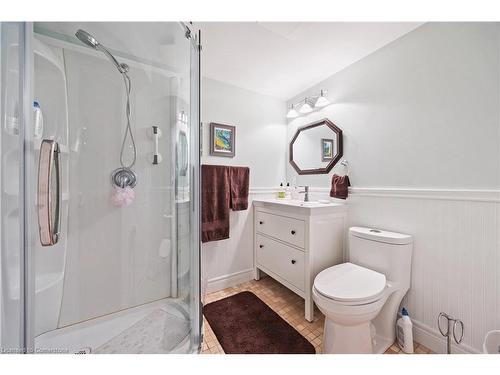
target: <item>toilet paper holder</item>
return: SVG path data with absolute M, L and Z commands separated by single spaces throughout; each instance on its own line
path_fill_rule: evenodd
M 451 354 L 451 340 L 452 336 L 456 344 L 460 344 L 462 342 L 464 335 L 464 325 L 462 321 L 453 317 L 447 313 L 441 312 L 438 317 L 438 328 L 440 332 L 443 336 L 447 338 L 447 354 Z M 446 330 L 442 328 L 441 322 L 443 321 L 442 317 L 446 319 Z M 461 330 L 460 338 L 458 338 L 457 333 L 457 327 L 460 326 L 460 332 Z

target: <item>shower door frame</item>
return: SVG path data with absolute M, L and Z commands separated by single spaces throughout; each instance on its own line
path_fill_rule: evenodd
M 19 259 L 15 266 L 19 271 L 19 284 L 17 314 L 17 319 L 14 323 L 16 334 L 8 337 L 8 342 L 0 342 L 2 353 L 4 349 L 8 353 L 29 353 L 28 345 L 29 319 L 27 306 L 28 290 L 30 290 L 28 273 L 31 266 L 27 259 L 27 249 L 28 235 L 26 231 L 28 221 L 27 216 L 27 198 L 29 194 L 27 187 L 27 160 L 26 156 L 27 142 L 27 126 L 32 120 L 32 113 L 30 105 L 31 96 L 31 87 L 30 83 L 31 73 L 30 49 L 31 45 L 29 41 L 30 23 L 22 22 L 1 22 L 10 24 L 17 29 L 17 40 L 18 96 L 18 151 L 19 155 L 18 166 L 18 227 L 19 231 L 17 251 Z M 3 285 L 2 279 L 0 292 L 4 298 L 3 292 L 7 294 L 7 285 Z M 2 320 L 11 317 L 2 315 Z M 1 252 L 7 251 L 2 247 Z M 7 58 L 10 56 L 7 50 Z M 4 84 L 2 76 L 2 85 Z
M 195 258 L 191 265 L 191 292 L 197 295 L 197 304 L 192 303 L 190 307 L 192 320 L 191 329 L 197 329 L 197 334 L 194 338 L 198 340 L 197 352 L 201 354 L 203 339 L 203 305 L 201 299 L 201 168 L 202 146 L 202 73 L 201 69 L 202 65 L 202 38 L 201 29 L 198 29 L 194 37 L 190 36 L 192 33 L 190 27 L 182 23 L 190 33 L 185 35 L 191 41 L 191 56 L 194 60 L 195 66 L 195 72 L 192 71 L 193 67 L 193 61 L 191 61 L 190 82 L 192 88 L 195 75 L 196 79 L 196 85 L 194 97 L 191 94 L 190 103 L 190 110 L 191 114 L 196 113 L 196 121 L 192 123 L 192 129 L 190 129 L 191 147 L 190 146 L 192 178 L 190 179 L 191 187 L 190 185 L 191 194 L 190 219 L 192 225 L 190 239 L 191 244 L 190 248 Z M 196 99 L 195 106 L 192 99 Z M 189 118 L 194 119 L 193 114 Z M 193 338 L 193 331 L 190 336 Z
M 22 265 L 21 288 L 20 288 L 22 296 L 20 300 L 23 317 L 23 323 L 21 328 L 23 337 L 23 349 L 24 353 L 35 353 L 33 331 L 34 333 L 34 318 L 35 280 L 31 275 L 34 270 L 34 264 L 33 247 L 30 243 L 30 237 L 33 232 L 37 233 L 37 228 L 30 228 L 30 216 L 34 214 L 35 207 L 30 204 L 35 190 L 31 180 L 35 176 L 30 176 L 30 172 L 33 162 L 26 155 L 32 135 L 28 130 L 33 122 L 33 113 L 31 106 L 33 96 L 33 87 L 32 80 L 34 76 L 34 56 L 32 52 L 33 22 L 24 22 L 22 27 L 23 33 L 22 55 L 20 55 L 20 60 L 22 60 L 23 70 L 20 71 L 22 84 L 22 108 L 19 134 L 22 141 L 22 147 L 20 151 L 20 168 L 22 177 L 22 185 L 20 182 L 20 194 L 23 198 L 20 208 L 20 219 L 22 224 L 21 259 Z
M 21 321 L 19 334 L 22 353 L 35 353 L 35 297 L 34 258 L 32 242 L 38 239 L 38 228 L 33 228 L 34 221 L 29 219 L 34 217 L 36 206 L 35 196 L 36 176 L 30 175 L 29 171 L 36 170 L 36 162 L 26 156 L 32 135 L 28 130 L 33 121 L 33 112 L 30 105 L 33 99 L 34 59 L 32 48 L 34 35 L 34 22 L 19 22 L 20 38 L 19 60 L 20 72 L 20 123 L 19 129 L 20 149 L 20 168 L 19 181 L 20 207 L 19 214 L 21 239 L 20 248 L 20 305 Z M 190 268 L 191 279 L 190 292 L 197 296 L 191 296 L 192 301 L 190 305 L 191 325 L 190 338 L 198 341 L 195 350 L 200 351 L 202 342 L 202 329 L 203 325 L 201 295 L 200 224 L 201 220 L 200 191 L 201 181 L 200 164 L 201 138 L 200 133 L 201 121 L 201 32 L 200 29 L 194 36 L 186 31 L 186 37 L 189 41 L 191 57 L 197 60 L 193 72 L 193 61 L 191 61 L 190 74 L 191 90 L 193 90 L 193 79 L 198 83 L 191 95 L 190 112 L 196 114 L 196 122 L 191 122 L 190 137 L 191 145 L 190 149 L 191 191 L 190 218 L 191 227 L 190 237 L 192 257 Z M 187 24 L 181 22 L 181 25 L 191 31 Z

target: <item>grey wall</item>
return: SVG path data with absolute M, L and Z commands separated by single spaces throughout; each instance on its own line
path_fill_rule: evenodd
M 258 194 L 260 198 L 266 196 L 262 190 L 257 188 L 276 187 L 285 180 L 286 156 L 286 105 L 284 101 L 262 95 L 208 78 L 204 78 L 202 87 L 203 145 L 202 164 L 238 165 L 250 167 L 250 186 L 249 209 L 230 213 L 230 239 L 206 243 L 202 247 L 202 274 L 203 288 L 211 291 L 234 285 L 251 279 L 253 263 L 253 232 L 252 199 Z M 210 121 L 236 126 L 236 156 L 232 158 L 209 156 L 209 125 Z
M 251 170 L 251 187 L 262 187 L 277 186 L 285 179 L 286 135 L 286 121 L 285 117 L 286 105 L 284 101 L 267 96 L 262 95 L 215 80 L 204 78 L 202 87 L 203 93 L 202 99 L 203 133 L 203 149 L 202 164 L 215 164 L 249 166 Z M 214 122 L 236 126 L 236 154 L 234 158 L 209 156 L 209 135 L 210 122 Z
M 494 23 L 433 23 L 426 24 L 334 75 L 291 100 L 288 104 L 325 88 L 333 104 L 320 111 L 289 121 L 288 140 L 292 137 L 298 127 L 326 116 L 344 131 L 344 158 L 350 162 L 351 183 L 356 187 L 470 188 L 483 189 L 499 187 L 499 55 L 498 26 Z M 298 176 L 287 161 L 287 179 L 292 182 L 320 187 L 328 187 L 332 173 L 344 173 L 344 167 L 337 165 L 330 175 Z

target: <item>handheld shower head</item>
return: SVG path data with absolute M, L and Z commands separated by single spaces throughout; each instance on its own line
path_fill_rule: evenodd
M 81 29 L 79 29 L 75 34 L 76 37 L 82 42 L 88 46 L 95 49 L 99 46 L 99 43 L 92 35 L 85 31 Z
M 131 112 L 130 98 L 131 88 L 131 80 L 128 74 L 129 66 L 124 63 L 119 63 L 115 57 L 101 44 L 90 34 L 82 29 L 78 29 L 75 34 L 78 39 L 87 46 L 99 51 L 103 52 L 122 75 L 125 87 L 126 101 L 126 110 L 125 112 L 127 121 L 125 134 L 122 143 L 120 155 L 120 162 L 122 167 L 115 170 L 112 174 L 112 180 L 115 186 L 122 188 L 128 187 L 133 188 L 136 184 L 137 180 L 137 176 L 131 168 L 134 166 L 137 156 L 137 151 L 133 134 L 130 122 Z M 130 136 L 133 152 L 133 159 L 128 165 L 124 159 L 124 155 L 128 134 Z
M 123 63 L 119 63 L 115 57 L 101 44 L 89 33 L 79 28 L 75 34 L 75 35 L 81 42 L 90 47 L 94 49 L 99 50 L 105 54 L 109 59 L 116 67 L 120 73 L 124 74 L 128 72 L 129 66 Z

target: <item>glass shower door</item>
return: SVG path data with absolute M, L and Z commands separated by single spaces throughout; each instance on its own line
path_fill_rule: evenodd
M 27 34 L 19 36 L 19 44 L 28 52 L 21 59 L 29 74 L 20 85 L 29 102 L 20 112 L 29 117 L 22 124 L 20 160 L 25 169 L 20 212 L 27 217 L 20 225 L 20 238 L 27 240 L 12 247 L 19 252 L 17 262 L 22 266 L 18 275 L 20 300 L 17 317 L 21 347 L 40 353 L 179 353 L 197 352 L 200 342 L 199 250 L 199 41 L 186 25 L 177 23 L 36 23 L 26 25 Z M 5 250 L 2 242 L 2 281 L 4 280 Z M 3 212 L 4 197 L 2 193 L 2 226 L 8 215 Z M 2 303 L 7 294 L 2 282 Z M 17 319 L 7 316 L 12 326 Z

